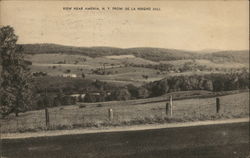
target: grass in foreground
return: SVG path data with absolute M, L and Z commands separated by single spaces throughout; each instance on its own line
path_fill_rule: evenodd
M 173 100 L 173 115 L 171 118 L 165 114 L 166 101 L 156 102 L 143 102 L 134 104 L 133 102 L 125 101 L 109 103 L 85 104 L 81 104 L 72 106 L 58 107 L 49 109 L 50 119 L 50 127 L 45 127 L 45 114 L 44 110 L 32 111 L 21 114 L 18 118 L 12 115 L 5 119 L 1 119 L 1 132 L 5 133 L 12 132 L 17 132 L 38 131 L 43 130 L 66 129 L 81 128 L 100 127 L 115 126 L 144 124 L 163 123 L 179 122 L 203 120 L 211 120 L 232 118 L 249 117 L 249 95 L 248 92 L 223 96 L 220 97 L 221 106 L 220 113 L 216 113 L 215 97 L 209 98 L 202 98 L 179 100 Z M 114 114 L 113 121 L 109 120 L 108 111 L 112 107 Z

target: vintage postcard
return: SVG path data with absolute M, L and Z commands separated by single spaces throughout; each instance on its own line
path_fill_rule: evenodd
M 50 0 L 44 1 L 22 0 L 1 0 L 0 5 L 0 110 L 1 135 L 0 158 L 7 158 L 250 158 L 249 145 L 249 1 L 245 0 L 236 1 L 230 0 L 204 0 L 200 1 L 188 0 L 169 1 L 159 0 L 118 1 L 114 0 L 94 1 L 84 1 Z

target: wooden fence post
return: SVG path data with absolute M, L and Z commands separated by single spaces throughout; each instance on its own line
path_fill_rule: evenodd
M 110 109 L 108 111 L 109 116 L 109 120 L 112 121 L 113 119 L 113 111 L 114 110 Z
M 45 115 L 46 123 L 46 127 L 50 126 L 49 125 L 49 113 L 48 108 L 45 108 Z
M 219 113 L 220 109 L 220 98 L 216 98 L 216 112 Z
M 172 98 L 172 94 L 170 97 L 170 117 L 172 117 L 173 111 L 173 107 Z

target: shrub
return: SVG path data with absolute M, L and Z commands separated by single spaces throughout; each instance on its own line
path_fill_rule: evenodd
M 122 89 L 118 89 L 112 92 L 110 97 L 112 101 L 113 100 L 127 100 L 131 99 L 131 95 L 127 88 L 120 88 Z

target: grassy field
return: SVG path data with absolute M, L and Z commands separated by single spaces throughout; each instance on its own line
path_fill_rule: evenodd
M 54 76 L 59 76 L 63 74 L 68 70 L 72 73 L 81 76 L 83 72 L 87 79 L 92 79 L 96 80 L 101 78 L 102 81 L 113 82 L 120 82 L 123 84 L 129 84 L 140 85 L 146 82 L 162 79 L 166 75 L 157 75 L 157 70 L 146 68 L 129 67 L 125 67 L 125 64 L 151 64 L 153 65 L 158 63 L 144 59 L 136 57 L 130 58 L 115 58 L 112 56 L 101 57 L 93 58 L 85 56 L 79 55 L 55 54 L 37 54 L 35 55 L 26 55 L 26 59 L 32 61 L 31 72 L 45 72 L 49 75 Z M 110 75 L 99 75 L 92 72 L 92 70 L 99 69 L 103 69 L 105 63 L 106 72 Z M 142 75 L 148 75 L 148 79 L 143 78 Z M 66 63 L 59 63 L 64 61 Z
M 16 132 L 35 131 L 51 129 L 67 129 L 78 128 L 101 127 L 112 126 L 133 125 L 140 124 L 163 123 L 178 122 L 202 120 L 209 120 L 233 118 L 244 117 L 249 117 L 249 92 L 242 92 L 242 93 L 220 96 L 221 108 L 219 114 L 216 113 L 215 97 L 203 98 L 197 94 L 198 98 L 179 100 L 178 96 L 184 95 L 180 93 L 176 93 L 172 94 L 174 99 L 173 104 L 173 115 L 171 118 L 165 114 L 165 109 L 167 96 L 161 96 L 163 97 L 126 101 L 117 101 L 102 103 L 96 103 L 88 104 L 86 103 L 69 106 L 51 108 L 49 109 L 50 119 L 50 127 L 46 128 L 45 125 L 45 115 L 44 110 L 32 111 L 20 114 L 19 118 L 12 115 L 7 118 L 1 120 L 1 132 L 5 133 L 8 132 Z M 111 107 L 114 113 L 114 117 L 112 121 L 109 120 L 108 111 Z
M 209 60 L 203 59 L 192 60 L 190 59 L 176 60 L 162 61 L 158 62 L 147 60 L 142 58 L 129 55 L 121 56 L 108 56 L 92 58 L 92 57 L 76 54 L 73 55 L 59 53 L 55 54 L 45 54 L 27 55 L 24 57 L 28 60 L 32 61 L 31 72 L 45 72 L 49 75 L 54 76 L 60 76 L 68 71 L 81 77 L 82 73 L 84 73 L 86 78 L 95 80 L 98 79 L 103 81 L 112 82 L 120 82 L 123 84 L 127 84 L 142 85 L 142 84 L 162 79 L 168 76 L 185 75 L 195 74 L 196 73 L 201 74 L 216 73 L 217 71 L 220 73 L 224 73 L 224 71 L 215 70 L 217 68 L 225 68 L 229 69 L 240 68 L 247 68 L 250 66 L 245 63 L 231 62 L 215 63 Z M 151 68 L 139 67 L 127 66 L 130 65 L 157 65 L 161 63 L 164 64 L 171 64 L 176 68 L 180 68 L 188 62 L 195 63 L 196 65 L 205 66 L 214 70 L 193 71 L 178 72 L 174 72 L 162 71 L 155 69 Z M 104 65 L 105 63 L 106 73 L 105 75 L 99 75 L 92 72 L 92 70 L 103 69 L 99 71 L 103 71 Z M 145 75 L 148 77 L 144 79 L 143 75 Z

